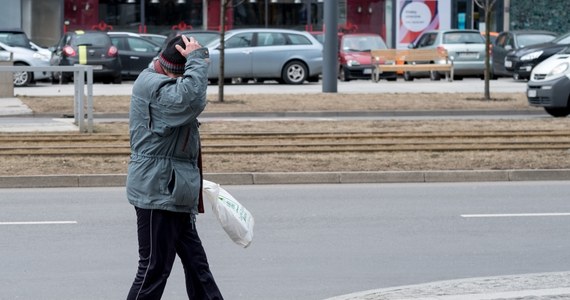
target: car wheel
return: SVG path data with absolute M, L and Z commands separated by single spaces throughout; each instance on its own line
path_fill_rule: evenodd
M 13 83 L 15 87 L 22 87 L 26 86 L 30 84 L 32 80 L 32 76 L 33 76 L 31 72 L 27 72 L 23 71 L 21 72 L 14 72 L 13 75 Z M 16 66 L 27 66 L 26 64 L 20 63 L 15 63 Z
M 64 76 L 62 72 L 53 72 L 52 75 L 52 79 L 51 79 L 53 84 L 66 84 L 71 80 L 66 76 Z
M 441 80 L 441 76 L 438 72 L 434 71 L 432 72 L 430 72 L 430 80 L 435 81 L 439 81 Z
M 341 66 L 339 69 L 338 78 L 340 81 L 345 82 L 350 81 L 350 77 L 347 73 L 346 69 L 345 68 Z
M 548 107 L 544 107 L 545 111 L 550 115 L 554 117 L 567 117 L 570 113 L 570 107 L 554 107 L 556 108 Z
M 298 61 L 292 61 L 287 63 L 284 68 L 282 72 L 282 79 L 288 84 L 301 84 L 308 78 L 308 74 L 307 67 L 302 62 Z
M 408 71 L 404 72 L 403 77 L 405 81 L 413 81 L 414 79 L 414 77 L 409 73 L 411 72 L 406 72 Z
M 121 75 L 119 75 L 113 78 L 113 83 L 116 84 L 120 84 L 122 83 L 122 79 Z

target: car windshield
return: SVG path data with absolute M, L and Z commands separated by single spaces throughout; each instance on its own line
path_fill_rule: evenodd
M 94 33 L 90 34 L 86 33 L 87 34 L 80 34 L 76 35 L 75 39 L 72 39 L 71 44 L 73 47 L 80 46 L 104 47 L 106 47 L 110 44 L 110 40 L 106 34 L 98 34 Z
M 480 33 L 476 32 L 451 32 L 449 33 L 445 33 L 443 36 L 443 43 L 446 44 L 476 44 L 483 43 L 485 42 L 483 38 Z
M 530 45 L 543 43 L 551 41 L 556 37 L 551 35 L 537 34 L 524 34 L 518 36 L 517 39 L 520 46 L 522 48 Z
M 14 47 L 18 47 L 31 48 L 30 42 L 27 37 L 24 33 L 12 32 L 2 32 L 4 33 L 0 33 L 0 42 L 2 42 L 9 46 Z
M 350 52 L 369 52 L 373 49 L 386 49 L 387 47 L 383 40 L 378 36 L 345 36 L 342 41 L 342 50 Z
M 567 34 L 560 36 L 553 40 L 552 41 L 553 43 L 558 44 L 570 44 L 570 33 L 567 33 Z

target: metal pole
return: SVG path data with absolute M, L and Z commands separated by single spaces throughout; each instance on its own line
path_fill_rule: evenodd
M 307 13 L 307 30 L 309 31 L 313 31 L 312 26 L 312 13 L 311 8 L 312 0 L 308 0 L 307 2 L 308 2 L 306 11 Z
M 338 4 L 337 0 L 330 0 L 328 1 L 324 1 L 324 24 L 325 32 L 323 60 L 323 82 L 322 91 L 324 92 L 337 93 L 337 83 L 338 47 L 337 24 Z
M 73 79 L 74 85 L 74 123 L 79 126 L 79 113 L 80 115 L 79 106 L 79 102 L 81 101 L 79 98 L 81 94 L 82 93 L 83 93 L 82 89 L 80 92 L 79 82 L 78 77 L 79 79 L 80 74 L 83 74 L 79 71 L 74 69 L 74 81 Z M 63 75 L 63 70 L 62 72 L 62 77 Z
M 208 2 L 207 0 L 203 0 L 202 9 L 203 21 L 202 28 L 205 30 L 209 29 L 208 28 Z
M 265 14 L 265 28 L 268 28 L 268 12 L 269 14 L 268 4 L 269 0 L 265 0 L 264 6 Z
M 79 95 L 78 96 L 78 109 L 77 107 L 78 116 L 77 120 L 80 132 L 85 132 L 85 101 L 84 103 L 85 95 L 85 69 L 81 69 L 83 70 L 75 72 L 80 76 L 74 77 L 74 81 L 77 80 L 78 84 L 77 83 L 78 87 L 77 87 Z
M 87 70 L 87 114 L 88 118 L 87 123 L 87 127 L 88 133 L 93 133 L 93 125 L 94 127 L 93 120 L 93 86 L 93 67 L 91 66 L 85 66 L 87 67 L 86 72 Z
M 139 33 L 146 33 L 146 29 L 145 10 L 145 0 L 141 0 L 140 3 L 140 26 Z

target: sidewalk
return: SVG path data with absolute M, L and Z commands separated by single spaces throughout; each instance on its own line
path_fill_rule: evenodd
M 73 124 L 73 119 L 57 118 L 50 118 L 46 117 L 42 118 L 33 118 L 33 111 L 18 98 L 0 98 L 0 132 L 26 132 L 43 131 L 54 132 L 75 131 L 79 130 L 77 126 Z
M 557 272 L 553 273 L 540 273 L 506 276 L 482 277 L 443 281 L 414 285 L 396 287 L 366 291 L 330 298 L 325 300 L 401 300 L 405 299 L 414 300 L 555 300 L 570 299 L 570 272 Z

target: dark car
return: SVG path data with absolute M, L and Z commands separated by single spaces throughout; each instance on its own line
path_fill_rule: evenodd
M 352 34 L 344 34 L 339 36 L 339 56 L 338 60 L 339 64 L 339 69 L 338 76 L 341 81 L 349 81 L 353 79 L 371 79 L 373 67 L 370 51 L 374 49 L 388 49 L 384 41 L 380 35 L 371 33 L 354 33 Z M 383 72 L 380 77 L 393 81 L 397 79 L 397 74 L 394 72 Z
M 529 79 L 532 69 L 539 63 L 564 49 L 570 45 L 570 32 L 569 32 L 549 42 L 545 43 L 537 44 L 522 48 L 507 54 L 504 62 L 506 70 L 513 73 L 513 77 L 515 80 L 524 79 Z
M 118 52 L 122 67 L 121 72 L 124 79 L 133 78 L 139 75 L 141 71 L 145 69 L 153 59 L 157 56 L 161 49 L 161 45 L 151 41 L 135 33 L 125 32 L 107 32 L 114 46 L 118 47 Z
M 147 39 L 152 41 L 161 45 L 166 41 L 167 37 L 166 35 L 157 34 L 145 33 L 139 33 L 140 36 Z
M 60 66 L 72 66 L 76 64 L 100 66 L 102 68 L 93 70 L 94 80 L 99 80 L 105 83 L 122 83 L 121 70 L 121 64 L 117 47 L 113 45 L 110 38 L 105 32 L 97 31 L 79 31 L 66 32 L 62 37 L 56 46 L 51 48 L 52 52 L 52 56 L 50 61 L 51 65 Z M 66 83 L 73 79 L 73 72 L 55 72 L 52 74 L 54 82 L 59 82 Z
M 499 34 L 492 48 L 492 74 L 495 76 L 511 76 L 514 74 L 505 68 L 505 59 L 508 53 L 529 46 L 549 42 L 553 40 L 558 36 L 556 33 L 548 31 L 530 30 L 517 30 L 513 31 L 506 31 Z

